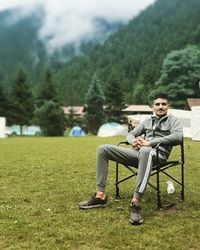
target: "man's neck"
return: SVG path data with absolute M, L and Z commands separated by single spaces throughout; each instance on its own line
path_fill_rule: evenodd
M 156 115 L 155 117 L 159 120 L 167 115 L 166 113 L 165 115 L 159 116 Z

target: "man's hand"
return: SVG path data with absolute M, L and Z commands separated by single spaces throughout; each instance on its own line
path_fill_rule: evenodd
M 144 139 L 141 137 L 137 137 L 134 141 L 132 145 L 134 147 L 140 148 L 144 146 L 147 147 L 151 146 L 150 145 L 150 142 L 149 141 Z

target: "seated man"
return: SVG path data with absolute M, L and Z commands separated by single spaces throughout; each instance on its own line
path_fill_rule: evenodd
M 115 146 L 116 145 L 102 145 L 98 148 L 96 166 L 96 192 L 90 200 L 79 203 L 79 208 L 83 209 L 87 209 L 101 207 L 107 207 L 108 202 L 105 190 L 108 172 L 108 166 L 109 160 L 118 162 L 122 164 L 138 167 L 138 172 L 133 197 L 131 203 L 131 209 L 129 222 L 134 225 L 138 225 L 143 223 L 143 219 L 141 215 L 141 209 L 140 202 L 146 188 L 152 167 L 155 163 L 156 151 L 155 147 L 159 143 L 163 143 L 160 147 L 161 150 L 159 154 L 160 161 L 166 161 L 169 156 L 173 145 L 180 143 L 182 139 L 182 127 L 179 119 L 172 115 L 167 115 L 169 106 L 167 94 L 160 93 L 155 96 L 153 101 L 152 108 L 155 115 L 148 118 L 127 134 L 127 139 L 128 143 L 133 146 L 131 148 Z M 141 137 L 145 134 L 145 138 Z

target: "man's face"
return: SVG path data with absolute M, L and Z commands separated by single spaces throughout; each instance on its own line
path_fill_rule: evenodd
M 168 110 L 169 106 L 168 101 L 166 99 L 158 98 L 159 99 L 155 99 L 152 106 L 153 111 L 157 117 L 161 117 L 167 115 Z

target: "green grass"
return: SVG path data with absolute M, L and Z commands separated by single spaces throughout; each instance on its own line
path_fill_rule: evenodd
M 132 179 L 120 187 L 123 197 L 121 201 L 115 201 L 115 191 L 114 182 L 115 174 L 114 163 L 110 164 L 107 189 L 110 203 L 109 208 L 86 211 L 79 210 L 78 203 L 89 197 L 90 193 L 95 190 L 95 156 L 98 145 L 105 143 L 116 143 L 123 138 L 118 137 L 108 138 L 91 137 L 71 138 L 66 137 L 58 138 L 28 138 L 24 137 L 10 138 L 0 140 L 0 249 L 80 249 L 84 250 L 95 249 L 176 249 L 184 250 L 193 249 L 200 249 L 200 239 L 199 235 L 200 229 L 200 186 L 199 182 L 200 170 L 200 142 L 185 140 L 185 156 L 186 160 L 185 177 L 185 202 L 177 204 L 175 210 L 167 211 L 156 211 L 155 191 L 148 187 L 146 191 L 142 205 L 145 222 L 142 226 L 134 227 L 128 223 L 129 213 L 128 208 L 134 184 Z M 163 178 L 162 187 L 165 200 L 172 199 L 177 199 L 179 189 L 175 186 L 177 192 L 169 197 L 166 192 L 166 180 Z M 178 174 L 178 170 L 174 169 L 174 174 Z M 173 154 L 177 154 L 176 150 Z

